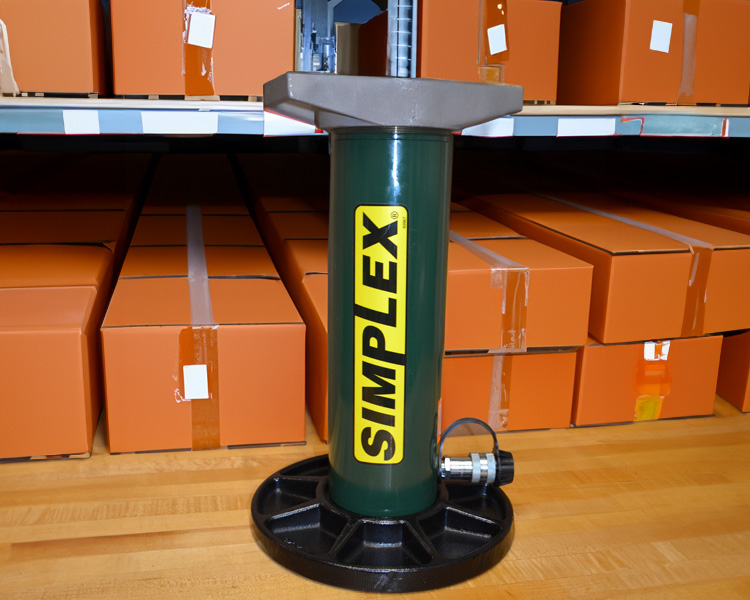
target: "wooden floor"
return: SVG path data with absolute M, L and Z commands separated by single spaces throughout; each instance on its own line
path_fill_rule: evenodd
M 750 418 L 717 398 L 715 417 L 578 429 L 516 433 L 501 436 L 501 447 L 515 453 L 517 480 L 506 489 L 516 510 L 516 537 L 508 557 L 489 572 L 457 586 L 419 595 L 424 598 L 631 599 L 750 598 Z M 82 599 L 87 598 L 263 598 L 305 600 L 362 596 L 302 579 L 271 561 L 257 546 L 250 527 L 249 505 L 254 490 L 266 476 L 289 463 L 326 452 L 310 425 L 306 447 L 263 448 L 109 456 L 100 432 L 92 459 L 0 464 L 0 598 Z M 464 437 L 449 441 L 447 450 L 455 454 L 484 448 L 488 438 Z

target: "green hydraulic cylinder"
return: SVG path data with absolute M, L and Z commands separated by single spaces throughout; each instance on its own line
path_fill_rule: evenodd
M 446 292 L 449 208 L 453 141 L 450 133 L 521 109 L 522 88 L 442 81 L 289 73 L 265 85 L 265 104 L 270 110 L 314 124 L 330 132 L 332 160 L 329 259 L 329 484 L 331 500 L 345 510 L 375 517 L 396 517 L 422 512 L 436 501 L 438 486 L 438 404 L 440 399 Z
M 436 498 L 438 405 L 441 392 L 441 370 L 444 339 L 449 202 L 453 143 L 450 131 L 397 127 L 344 128 L 331 133 L 332 156 L 329 259 L 329 371 L 330 491 L 332 500 L 343 508 L 372 516 L 398 516 L 417 512 L 431 505 Z

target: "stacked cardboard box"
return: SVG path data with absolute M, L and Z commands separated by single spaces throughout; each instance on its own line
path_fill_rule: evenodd
M 742 0 L 584 0 L 563 7 L 560 40 L 559 99 L 562 104 L 613 104 L 630 102 L 747 104 L 750 81 L 750 39 L 746 34 L 750 21 L 750 4 Z
M 729 231 L 750 235 L 750 198 L 743 194 L 727 193 L 700 193 L 681 191 L 642 192 L 629 190 L 615 192 L 620 196 L 634 200 L 642 205 Z M 733 318 L 733 322 L 725 323 L 726 334 L 722 346 L 717 393 L 742 411 L 750 411 L 750 332 L 735 331 L 741 327 L 747 327 L 746 321 L 739 323 Z M 735 309 L 739 301 L 741 307 L 748 305 L 748 278 L 745 274 L 750 272 L 746 269 L 736 268 L 726 275 L 732 279 L 732 289 L 724 300 L 735 299 Z M 737 292 L 744 288 L 745 293 L 738 298 Z M 733 311 L 724 316 L 730 316 L 737 313 Z
M 109 183 L 90 181 L 84 190 L 74 182 L 85 179 L 105 158 L 94 157 L 68 163 L 63 172 L 51 173 L 49 178 L 61 187 L 52 189 L 41 183 L 33 187 L 33 193 L 4 196 L 0 202 L 0 357 L 3 375 L 0 379 L 0 458 L 59 455 L 84 455 L 91 452 L 94 432 L 102 404 L 99 329 L 110 296 L 113 271 L 117 268 L 115 252 L 127 234 L 140 183 L 148 163 L 147 157 L 136 157 L 111 165 Z M 102 209 L 91 209 L 100 203 Z
M 280 3 L 269 0 L 242 2 L 222 0 L 197 0 L 186 5 L 183 0 L 111 0 L 114 93 L 118 95 L 261 96 L 264 82 L 294 68 L 294 30 L 295 10 L 294 3 Z
M 193 448 L 200 449 L 238 445 L 297 442 L 304 441 L 304 326 L 276 271 L 240 195 L 226 159 L 211 157 L 173 157 L 163 160 L 138 223 L 102 328 L 110 451 L 123 452 Z
M 560 30 L 560 3 L 540 0 L 507 0 L 503 2 L 457 3 L 447 0 L 428 0 L 420 3 L 419 70 L 419 77 L 471 81 L 492 81 L 523 86 L 525 101 L 549 101 L 554 103 L 556 99 L 558 62 L 558 46 Z M 478 52 L 478 47 L 485 48 L 486 52 Z M 486 12 L 483 20 L 481 6 Z
M 68 0 L 64 2 L 57 0 L 4 0 L 0 4 L 0 19 L 6 24 L 8 36 L 7 44 L 12 60 L 13 75 L 21 92 L 81 94 L 105 93 L 104 25 L 101 0 Z
M 717 393 L 736 407 L 744 412 L 750 412 L 750 331 L 726 334 L 723 341 L 717 388 Z
M 452 241 L 449 246 L 446 328 L 446 357 L 443 364 L 443 390 L 441 416 L 443 428 L 458 418 L 469 416 L 485 420 L 496 430 L 513 430 L 569 426 L 576 360 L 575 349 L 585 344 L 592 274 L 591 265 L 530 239 L 477 213 L 452 210 L 450 221 Z
M 573 422 L 580 425 L 679 416 L 703 415 L 712 413 L 721 338 L 703 335 L 724 330 L 727 323 L 744 323 L 749 315 L 742 308 L 747 288 L 733 283 L 737 272 L 747 268 L 749 238 L 649 211 L 648 215 L 591 194 L 557 194 L 553 197 L 519 194 L 478 197 L 465 202 L 522 233 L 594 264 L 589 330 L 592 338 L 580 354 Z

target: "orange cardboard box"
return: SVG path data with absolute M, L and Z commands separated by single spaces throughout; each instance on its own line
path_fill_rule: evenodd
M 573 410 L 573 424 L 587 425 L 692 416 L 711 415 L 713 411 L 722 342 L 721 335 L 706 337 L 677 339 L 655 342 L 603 345 L 593 340 L 579 351 L 577 379 Z
M 677 103 L 682 75 L 684 21 L 683 0 L 584 0 L 566 6 L 562 9 L 558 82 L 558 104 L 611 105 L 623 102 L 652 102 Z
M 723 398 L 744 412 L 750 412 L 750 331 L 724 335 L 722 345 L 717 388 L 717 393 Z
M 747 105 L 750 80 L 750 4 L 745 0 L 687 0 L 685 4 L 685 39 L 683 61 L 684 66 L 679 103 L 691 105 L 705 103 Z
M 691 271 L 692 284 L 696 289 L 695 302 L 686 304 L 685 315 L 687 328 L 683 325 L 683 335 L 698 335 L 750 328 L 750 278 L 746 276 L 750 271 L 750 236 L 665 213 L 638 206 L 599 194 L 558 192 L 554 196 L 565 201 L 628 219 L 647 227 L 665 231 L 692 245 L 696 251 L 693 261 L 695 266 Z M 698 253 L 698 245 L 708 252 L 702 256 Z
M 558 52 L 560 32 L 560 3 L 540 0 L 507 0 L 500 5 L 507 11 L 504 39 L 508 50 L 493 55 L 502 70 L 499 82 L 524 86 L 524 100 L 556 101 L 557 91 Z M 419 77 L 468 81 L 481 81 L 478 60 L 480 17 L 478 3 L 458 3 L 447 0 L 421 0 L 419 8 Z M 492 11 L 498 3 L 487 3 Z
M 589 333 L 606 344 L 651 339 L 672 339 L 681 335 L 692 256 L 688 245 L 665 236 L 585 211 L 545 198 L 523 194 L 505 194 L 470 198 L 464 204 L 507 225 L 520 233 L 593 265 L 593 274 L 589 324 Z
M 528 294 L 525 319 L 526 346 L 530 348 L 580 346 L 586 343 L 593 267 L 585 262 L 533 240 L 520 237 L 513 231 L 513 237 L 474 240 L 475 244 L 495 255 L 527 267 L 529 271 L 528 289 L 518 290 Z M 503 292 L 499 282 L 493 280 L 493 265 L 460 244 L 451 241 L 449 247 L 445 346 L 447 350 L 496 349 L 505 347 L 503 341 L 510 323 L 520 326 L 523 322 L 520 315 L 511 315 L 510 322 L 502 317 Z M 452 228 L 455 213 L 451 213 Z
M 0 19 L 6 24 L 14 76 L 21 92 L 69 93 L 76 94 L 105 93 L 105 76 L 102 4 L 100 0 L 4 0 L 0 4 Z
M 294 3 L 281 3 L 269 0 L 240 1 L 236 0 L 211 0 L 193 3 L 198 8 L 209 7 L 214 18 L 186 19 L 185 3 L 181 0 L 111 0 L 112 36 L 114 75 L 114 92 L 118 95 L 213 95 L 260 96 L 265 82 L 294 68 Z M 183 33 L 188 22 L 187 35 L 202 32 L 205 36 L 192 38 L 193 44 L 183 43 Z
M 83 455 L 91 452 L 93 438 L 101 407 L 101 366 L 99 328 L 109 297 L 113 259 L 111 251 L 103 247 L 78 245 L 56 246 L 19 245 L 15 246 L 0 246 L 0 359 L 3 375 L 0 379 L 0 459 L 56 455 Z
M 509 355 L 458 355 L 448 354 L 443 361 L 443 375 L 441 412 L 442 430 L 459 418 L 474 417 L 485 421 L 495 430 L 521 430 L 569 427 L 576 370 L 576 351 L 561 352 L 546 352 Z
M 121 452 L 293 442 L 304 441 L 304 347 L 305 327 L 264 249 L 251 246 L 205 246 L 206 285 L 190 284 L 188 276 L 188 247 L 157 246 L 131 247 L 102 327 L 110 446 L 111 452 Z M 207 292 L 213 317 L 208 324 L 197 321 L 194 304 Z M 213 217 L 203 216 L 204 224 Z

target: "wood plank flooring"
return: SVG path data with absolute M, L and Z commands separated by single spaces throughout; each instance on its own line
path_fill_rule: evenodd
M 416 595 L 426 599 L 719 599 L 750 598 L 750 418 L 718 398 L 714 417 L 575 429 L 503 434 L 500 447 L 513 452 L 518 476 L 507 490 L 516 512 L 516 536 L 509 555 L 491 571 L 460 585 Z M 251 534 L 249 504 L 255 489 L 270 473 L 295 461 L 327 452 L 309 422 L 306 446 L 109 456 L 100 426 L 92 458 L 84 460 L 53 460 L 0 465 L 0 599 L 201 598 L 262 598 L 305 600 L 364 596 L 306 580 L 277 565 L 262 552 Z M 490 446 L 488 436 L 466 436 L 447 441 L 445 450 L 456 455 Z

